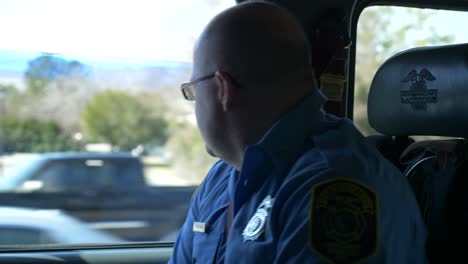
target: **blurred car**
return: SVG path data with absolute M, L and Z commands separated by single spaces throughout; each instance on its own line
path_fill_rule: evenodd
M 82 222 L 66 214 L 59 210 L 51 210 L 35 209 L 15 207 L 0 207 L 0 248 L 4 248 L 8 245 L 26 245 L 49 244 L 87 244 L 124 242 L 124 240 L 98 230 L 94 230 Z
M 143 168 L 140 159 L 128 153 L 93 153 L 89 152 L 79 153 L 73 153 L 50 153 L 33 155 L 16 164 L 0 178 L 0 191 L 22 191 L 26 192 L 39 191 L 49 192 L 68 191 L 97 191 L 105 189 L 113 189 L 123 187 L 127 190 L 134 189 L 142 189 L 147 187 L 144 178 Z
M 197 186 L 169 186 L 165 185 L 151 186 L 147 184 L 144 173 L 143 165 L 140 158 L 128 153 L 99 153 L 85 152 L 79 153 L 65 152 L 63 153 L 50 153 L 31 155 L 19 162 L 15 162 L 10 169 L 0 181 L 0 204 L 4 206 L 49 209 L 58 209 L 99 229 L 130 241 L 153 241 L 179 230 L 183 223 L 189 206 L 189 202 Z M 174 235 L 166 238 L 173 241 Z

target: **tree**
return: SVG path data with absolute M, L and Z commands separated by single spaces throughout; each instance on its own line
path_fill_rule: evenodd
M 7 114 L 11 116 L 15 116 L 19 118 L 34 118 L 45 121 L 50 120 L 55 120 L 65 132 L 70 134 L 79 132 L 79 117 L 84 108 L 96 92 L 97 87 L 92 81 L 85 79 L 58 77 L 57 80 L 47 85 L 42 93 L 35 94 L 17 89 L 12 86 L 0 86 L 0 114 Z
M 24 75 L 28 91 L 33 94 L 38 94 L 43 93 L 45 88 L 52 82 L 56 80 L 60 76 L 66 76 L 69 78 L 86 78 L 90 72 L 87 66 L 76 60 L 69 61 L 59 57 L 49 54 L 44 54 L 28 62 L 28 67 Z
M 77 150 L 78 146 L 73 141 L 70 136 L 64 133 L 56 122 L 52 121 L 42 121 L 37 119 L 31 118 L 20 119 L 16 117 L 7 116 L 0 119 L 0 140 L 1 152 L 13 153 L 16 152 L 41 152 L 68 151 Z
M 16 92 L 8 92 L 3 105 L 5 110 L 9 115 L 13 115 L 19 118 L 33 118 L 44 121 L 49 120 L 54 120 L 68 134 L 79 132 L 79 116 L 88 102 L 95 92 L 96 86 L 94 82 L 89 77 L 91 70 L 87 65 L 75 60 L 70 61 L 52 54 L 44 54 L 29 61 L 27 69 L 24 74 L 26 85 L 26 90 L 16 90 Z M 14 109 L 14 111 L 9 111 L 9 109 Z
M 9 95 L 18 93 L 18 91 L 16 87 L 14 85 L 10 84 L 0 84 L 0 92 L 2 95 L 3 96 L 7 96 Z
M 18 91 L 14 85 L 8 85 L 0 84 L 0 119 L 6 115 L 7 111 L 10 106 L 9 105 L 10 98 L 17 96 L 19 92 Z
M 164 116 L 156 115 L 146 108 L 138 99 L 138 97 L 119 91 L 108 90 L 101 93 L 97 94 L 85 108 L 81 116 L 81 125 L 87 141 L 105 142 L 117 147 L 121 150 L 130 150 L 134 148 L 138 145 L 150 142 L 156 142 L 162 145 L 167 141 L 168 135 L 168 123 Z
M 48 85 L 45 93 L 38 95 L 29 95 L 29 104 L 25 105 L 26 107 L 25 111 L 29 116 L 33 116 L 40 119 L 44 119 L 44 117 L 54 120 L 68 133 L 77 133 L 80 129 L 79 123 L 80 121 L 80 115 L 96 93 L 97 87 L 92 81 L 86 79 L 60 78 Z
M 165 116 L 165 118 L 169 111 L 169 106 L 161 95 L 160 93 L 148 92 L 143 92 L 136 95 L 135 95 L 137 100 L 141 103 L 143 107 L 149 111 L 151 116 L 158 117 Z
M 208 155 L 205 148 L 205 143 L 197 127 L 189 122 L 185 122 L 176 124 L 173 130 L 174 132 L 167 144 L 167 150 L 173 155 L 173 165 L 177 175 L 183 175 L 183 178 L 188 181 L 197 184 L 203 180 L 209 169 L 217 159 Z

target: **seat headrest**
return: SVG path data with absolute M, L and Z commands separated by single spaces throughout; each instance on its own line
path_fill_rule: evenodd
M 460 44 L 435 47 L 414 48 L 397 54 L 386 61 L 378 70 L 372 82 L 368 99 L 368 117 L 370 125 L 377 131 L 386 135 L 398 136 L 421 135 L 429 135 L 459 137 L 468 137 L 468 44 Z

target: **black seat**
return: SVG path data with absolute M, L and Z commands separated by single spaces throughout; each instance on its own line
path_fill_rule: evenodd
M 406 167 L 406 166 L 400 162 L 400 156 L 414 141 L 413 139 L 407 136 L 399 136 L 377 135 L 371 135 L 367 137 L 367 141 L 374 145 L 381 153 L 384 157 L 393 163 L 396 167 L 400 169 L 403 173 Z
M 402 52 L 389 59 L 380 67 L 373 80 L 368 99 L 368 115 L 370 125 L 382 135 L 372 139 L 383 154 L 403 170 L 413 188 L 428 230 L 427 253 L 431 263 L 452 263 L 460 257 L 462 263 L 468 262 L 465 245 L 468 234 L 468 146 L 466 139 L 468 135 L 468 44 L 435 47 L 417 48 Z M 418 141 L 412 144 L 409 137 L 414 135 L 444 136 L 456 139 Z M 384 139 L 392 143 L 381 144 Z M 404 144 L 410 145 L 403 149 Z M 398 138 L 401 143 L 395 143 Z

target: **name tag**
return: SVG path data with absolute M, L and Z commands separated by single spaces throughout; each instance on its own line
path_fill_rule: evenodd
M 205 223 L 199 222 L 194 222 L 193 225 L 193 232 L 205 233 Z

